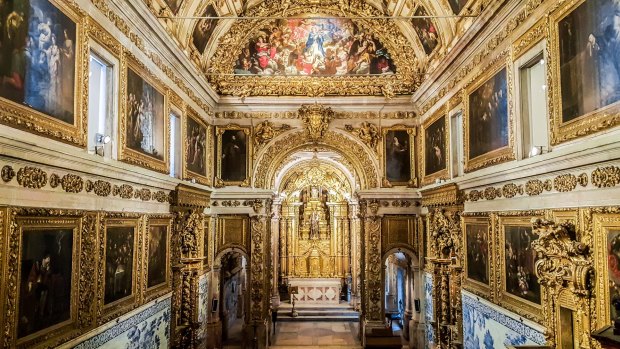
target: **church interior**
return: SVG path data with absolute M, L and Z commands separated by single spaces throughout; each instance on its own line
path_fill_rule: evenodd
M 579 349 L 620 348 L 620 0 L 0 0 L 0 348 L 271 348 L 378 349 L 543 348 Z

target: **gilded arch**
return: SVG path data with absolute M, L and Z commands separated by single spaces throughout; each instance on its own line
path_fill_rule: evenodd
M 372 156 L 372 151 L 364 145 L 353 139 L 348 135 L 332 130 L 328 131 L 319 143 L 313 143 L 306 138 L 303 131 L 295 130 L 286 133 L 280 136 L 265 147 L 257 157 L 256 164 L 253 173 L 254 187 L 269 189 L 269 187 L 275 184 L 275 178 L 278 172 L 278 165 L 291 154 L 306 148 L 311 149 L 319 147 L 324 147 L 342 155 L 348 162 L 352 164 L 355 171 L 355 175 L 359 177 L 360 185 L 360 189 L 367 189 L 379 187 L 380 179 L 379 162 Z

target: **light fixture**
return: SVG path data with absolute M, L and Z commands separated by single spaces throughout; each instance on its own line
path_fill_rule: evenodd
M 95 147 L 95 152 L 97 155 L 104 156 L 104 147 L 105 145 L 110 143 L 112 138 L 108 135 L 104 135 L 99 133 L 97 133 L 95 139 L 96 144 Z
M 543 146 L 533 146 L 529 154 L 530 157 L 532 157 L 540 155 L 544 153 L 545 147 Z
M 540 59 L 539 63 L 540 65 L 544 65 L 545 63 L 544 57 L 543 59 Z

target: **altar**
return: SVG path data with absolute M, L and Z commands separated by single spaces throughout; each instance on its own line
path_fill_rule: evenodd
M 341 288 L 341 279 L 337 278 L 289 278 L 289 283 L 291 287 L 297 287 L 298 293 L 294 295 L 296 304 L 339 304 L 339 299 Z

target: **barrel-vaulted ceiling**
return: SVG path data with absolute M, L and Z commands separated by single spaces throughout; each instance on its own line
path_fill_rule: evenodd
M 439 62 L 456 42 L 479 9 L 483 0 L 265 0 L 144 0 L 166 29 L 219 94 L 237 96 L 280 96 L 381 95 L 388 96 L 413 94 L 428 71 Z

